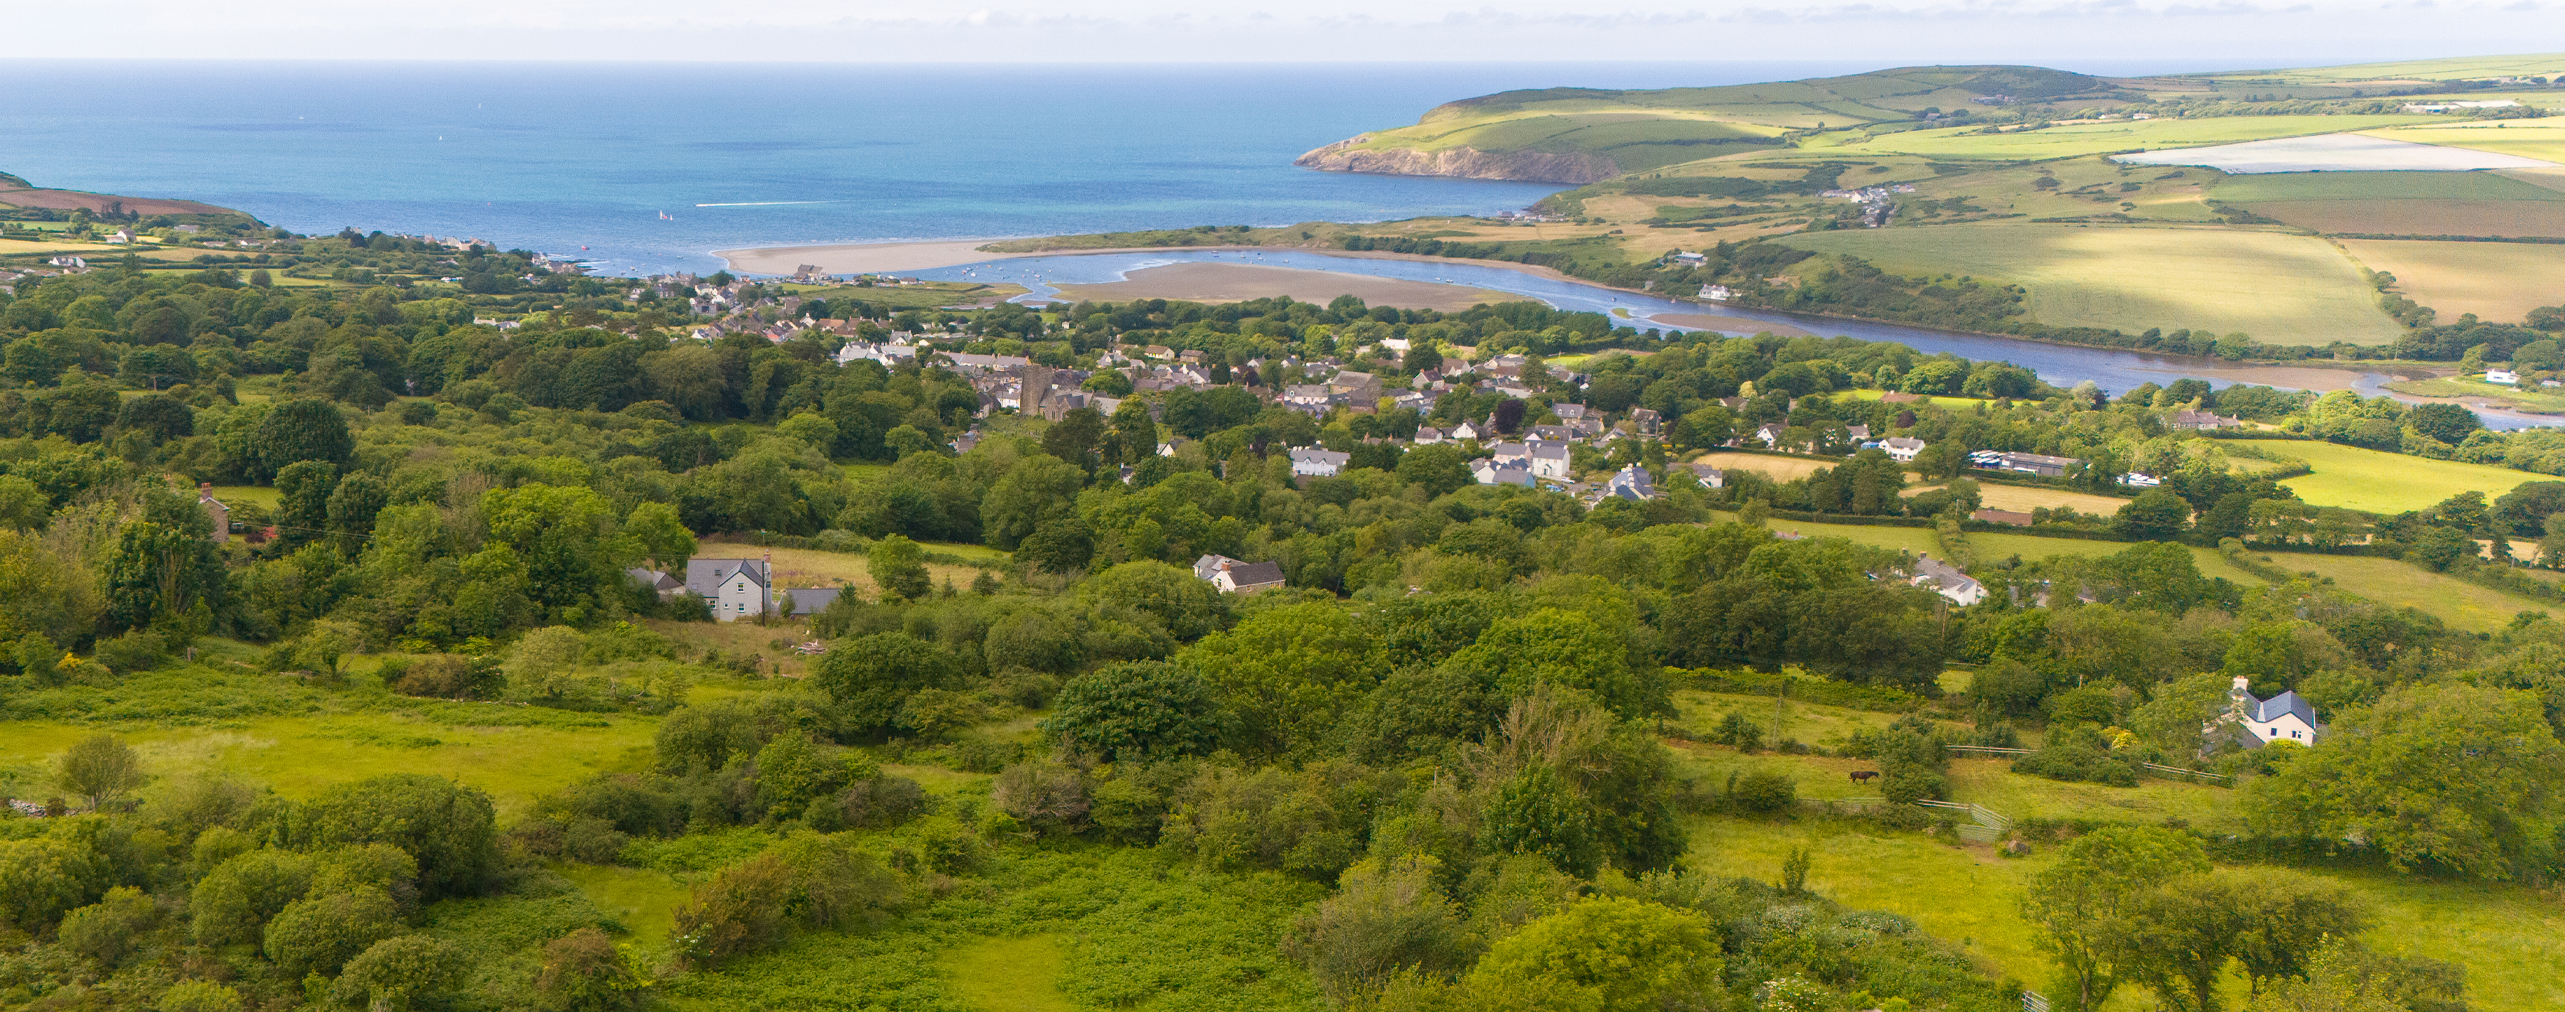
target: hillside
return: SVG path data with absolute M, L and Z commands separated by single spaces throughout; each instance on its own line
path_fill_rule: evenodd
M 2388 97 L 2459 93 L 2470 98 L 2500 98 L 2491 92 L 2565 72 L 2565 55 L 2419 61 L 2279 71 L 2245 71 L 2146 78 L 2106 78 L 2030 66 L 1912 67 L 1789 82 L 1652 90 L 1561 88 L 1506 92 L 1451 102 L 1429 110 L 1416 125 L 1367 133 L 1307 152 L 1295 164 L 1324 170 L 1586 183 L 1686 162 L 1788 147 L 1829 145 L 1826 136 L 1859 138 L 1939 126 L 2017 123 L 2036 111 L 2108 115 L 2114 110 L 2165 103 L 2371 102 Z M 2273 137 L 2313 132 L 2274 124 Z
M 82 210 L 101 215 L 199 215 L 250 218 L 244 212 L 192 200 L 136 197 L 37 187 L 25 178 L 0 172 L 0 215 L 13 210 L 51 211 L 60 212 Z
M 1795 82 L 1655 90 L 1561 88 L 1507 92 L 1448 103 L 1431 110 L 1414 126 L 1368 134 L 1315 149 L 1295 163 L 1325 170 L 1585 183 L 1686 161 L 1786 145 L 1792 133 L 1852 125 L 1915 120 L 1997 99 L 2050 101 L 2109 95 L 2112 86 L 2102 79 L 2037 67 L 1980 66 L 1907 68 Z

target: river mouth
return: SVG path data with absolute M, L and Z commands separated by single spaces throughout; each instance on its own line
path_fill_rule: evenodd
M 1899 343 L 1927 354 L 1951 353 L 1974 361 L 2003 361 L 2027 368 L 2052 385 L 2066 388 L 2088 381 L 2115 396 L 2149 383 L 2163 385 L 2191 377 L 2221 387 L 2240 383 L 2321 392 L 2346 389 L 2414 404 L 2441 400 L 2387 391 L 2385 384 L 2406 378 L 2347 363 L 2231 363 L 2223 360 L 2048 343 L 2028 339 L 1946 331 L 1887 322 L 1736 307 L 1721 303 L 1683 302 L 1591 284 L 1537 268 L 1413 256 L 1392 258 L 1288 249 L 1234 249 L 1055 254 L 997 259 L 916 272 L 916 276 L 930 280 L 1017 284 L 1029 290 L 1013 301 L 1032 303 L 1071 301 L 1061 287 L 1124 283 L 1133 272 L 1179 264 L 1220 263 L 1327 272 L 1506 293 L 1569 311 L 1602 313 L 1639 330 L 1751 333 L 1750 327 Z M 2565 424 L 2562 417 L 2471 405 L 2489 429 L 2507 430 Z M 1716 316 L 1715 327 L 1686 326 L 1681 317 Z

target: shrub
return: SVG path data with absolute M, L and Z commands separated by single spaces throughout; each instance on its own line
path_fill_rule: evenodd
M 999 809 L 1036 832 L 1075 832 L 1084 827 L 1091 804 L 1091 794 L 1084 775 L 1073 768 L 1047 763 L 1018 763 L 1001 772 L 992 786 L 992 799 Z
M 59 941 L 68 950 L 112 968 L 136 947 L 141 937 L 158 919 L 160 911 L 150 898 L 134 887 L 119 887 L 110 890 L 98 903 L 72 910 L 63 919 L 58 930 Z
M 781 856 L 770 851 L 724 870 L 711 881 L 695 888 L 674 912 L 674 933 L 671 939 L 680 960 L 692 966 L 709 969 L 737 956 L 763 951 L 780 942 L 787 924 L 784 911 L 792 893 L 792 875 Z
M 93 658 L 118 674 L 150 671 L 169 661 L 169 648 L 166 638 L 157 633 L 135 630 L 113 638 L 98 640 Z
M 1345 872 L 1338 891 L 1295 922 L 1283 944 L 1284 952 L 1303 963 L 1330 999 L 1341 1003 L 1407 969 L 1448 977 L 1468 964 L 1471 945 L 1457 909 L 1433 884 L 1433 859 L 1408 857 L 1385 867 L 1371 862 L 1359 863 Z
M 243 1012 L 245 1004 L 239 993 L 230 987 L 204 980 L 188 980 L 178 982 L 162 993 L 152 1007 L 160 1012 Z
M 1758 770 L 1732 779 L 1728 792 L 1729 804 L 1737 811 L 1756 814 L 1770 814 L 1790 807 L 1796 803 L 1796 783 L 1794 778 L 1776 771 Z
M 215 945 L 257 940 L 262 926 L 309 890 L 313 862 L 304 855 L 274 850 L 257 850 L 235 856 L 213 868 L 196 886 L 190 898 L 193 938 L 201 945 Z
M 1042 730 L 1076 747 L 1116 762 L 1170 758 L 1207 751 L 1217 742 L 1225 723 L 1214 689 L 1190 667 L 1162 662 L 1144 661 L 1111 666 L 1073 679 L 1061 691 L 1055 713 L 1040 724 Z
M 1891 765 L 1880 778 L 1882 798 L 1893 804 L 1904 805 L 1927 799 L 1941 799 L 1948 788 L 1945 775 L 1933 770 L 1913 765 Z
M 541 1007 L 552 1012 L 623 1012 L 641 1007 L 644 989 L 649 984 L 603 932 L 590 926 L 546 943 L 536 987 Z
M 348 961 L 376 943 L 396 933 L 400 927 L 398 906 L 386 890 L 361 886 L 351 890 L 297 900 L 276 915 L 267 925 L 264 948 L 269 958 L 291 977 L 310 972 L 333 975 Z
M 922 814 L 927 808 L 929 799 L 921 786 L 909 777 L 883 776 L 856 781 L 837 796 L 835 810 L 840 824 L 849 828 L 885 828 L 900 825 Z
M 1495 1007 L 1515 1007 L 1529 996 L 1539 996 L 1535 1007 L 1622 1009 L 1709 1007 L 1718 1002 L 1721 964 L 1718 939 L 1709 922 L 1698 915 L 1635 899 L 1595 897 L 1525 925 L 1522 930 L 1495 943 L 1466 980 L 1472 991 Z
M 452 699 L 493 699 L 504 693 L 507 680 L 495 658 L 445 654 L 431 656 L 414 661 L 388 684 L 393 691 L 410 696 Z
M 373 1009 L 407 1009 L 413 1000 L 439 997 L 460 987 L 468 965 L 462 953 L 449 944 L 424 935 L 410 934 L 380 940 L 346 963 L 343 972 L 330 990 L 333 999 L 346 1005 L 364 1004 Z
M 896 726 L 928 741 L 944 740 L 957 732 L 988 719 L 990 708 L 975 695 L 955 690 L 928 688 L 917 691 L 901 704 L 893 721 Z
M 443 777 L 421 774 L 395 774 L 332 787 L 302 809 L 294 830 L 295 843 L 306 846 L 387 842 L 409 853 L 417 861 L 419 885 L 425 897 L 432 899 L 478 892 L 496 862 L 495 812 L 489 796 L 481 791 Z

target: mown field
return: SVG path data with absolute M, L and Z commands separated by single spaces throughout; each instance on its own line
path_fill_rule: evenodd
M 2027 512 L 2041 508 L 2053 509 L 2070 508 L 2082 513 L 2108 516 L 2115 513 L 2131 500 L 2045 487 L 2031 487 L 1980 483 L 1980 498 L 1985 507 L 2010 511 Z M 1911 496 L 1944 486 L 1937 484 L 1909 489 L 1900 494 Z
M 2451 242 L 2342 239 L 2350 254 L 2373 270 L 2395 274 L 2398 290 L 2418 303 L 2436 309 L 2440 322 L 2453 322 L 2462 314 L 2471 313 L 2488 322 L 2520 323 L 2531 309 L 2565 303 L 2565 245 L 2483 242 Z M 2553 233 L 2516 232 L 2511 234 L 2565 234 L 2565 210 L 2558 210 Z M 2537 204 L 2528 206 L 2565 209 L 2565 204 Z
M 2501 153 L 2565 164 L 2565 125 L 2549 120 L 2516 120 L 2469 123 L 2455 123 L 2442 119 L 2435 123 L 2402 126 L 2392 129 L 2366 128 L 2365 133 L 2392 139 Z
M 1810 233 L 1779 240 L 1800 249 L 1865 257 L 1885 270 L 1910 275 L 1954 274 L 2019 284 L 2029 289 L 2029 316 L 2044 324 L 2141 330 L 2149 327 L 2207 329 L 2221 334 L 2239 332 L 2273 344 L 2388 343 L 2401 333 L 2397 324 L 2380 311 L 2354 264 L 2321 239 L 2298 235 L 2185 228 L 2049 225 L 2006 222 Z
M 2424 509 L 2465 491 L 2481 491 L 2490 499 L 2539 476 L 2504 468 L 2430 459 L 2315 441 L 2279 440 L 2242 440 L 2233 442 L 2308 461 L 2313 473 L 2281 482 L 2308 503 L 2388 514 Z
M 2249 207 L 2252 211 L 2321 232 L 2418 235 L 2565 236 L 2565 192 L 2496 172 L 2403 172 L 2262 173 L 2226 177 L 2211 191 L 2216 200 Z
M 2013 160 L 2061 158 L 2102 153 L 2188 147 L 2370 129 L 2431 120 L 2428 115 L 2325 115 L 2230 117 L 2097 122 L 1989 134 L 1972 127 L 1894 133 L 1845 144 L 1835 150 L 1893 152 L 1949 159 Z
M 1712 451 L 1699 456 L 1693 461 L 1723 470 L 1741 470 L 1758 472 L 1778 482 L 1787 482 L 1836 466 L 1841 462 L 1731 452 Z

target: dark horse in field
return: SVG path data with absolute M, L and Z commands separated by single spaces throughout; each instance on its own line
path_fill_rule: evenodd
M 1879 776 L 1877 771 L 1856 771 L 1849 774 L 1851 780 L 1857 784 L 1865 784 L 1870 780 Z

